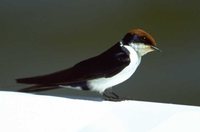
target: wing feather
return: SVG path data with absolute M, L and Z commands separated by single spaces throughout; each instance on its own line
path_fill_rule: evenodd
M 76 82 L 80 82 L 84 81 L 101 77 L 108 77 L 112 76 L 116 74 L 125 68 L 130 62 L 128 51 L 123 51 L 126 49 L 121 48 L 119 44 L 115 45 L 105 52 L 95 57 L 85 60 L 68 69 L 64 70 L 54 73 L 46 75 L 33 77 L 27 78 L 17 79 L 17 83 L 34 84 L 47 86 L 49 85 L 53 85 L 68 84 Z

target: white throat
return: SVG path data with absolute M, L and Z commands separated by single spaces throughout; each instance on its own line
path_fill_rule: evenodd
M 155 51 L 148 45 L 146 45 L 142 43 L 131 43 L 129 45 L 133 48 L 134 48 L 136 52 L 137 50 L 138 55 L 141 56 L 142 56 L 150 52 Z
M 133 47 L 126 45 L 121 45 L 123 44 L 119 45 L 122 46 L 128 50 L 130 54 L 130 64 L 119 73 L 112 77 L 106 78 L 102 78 L 90 80 L 88 82 L 89 87 L 91 87 L 91 90 L 101 92 L 99 93 L 103 93 L 105 89 L 112 87 L 125 81 L 131 77 L 136 70 L 138 66 L 139 65 L 141 60 L 141 56 L 137 53 Z

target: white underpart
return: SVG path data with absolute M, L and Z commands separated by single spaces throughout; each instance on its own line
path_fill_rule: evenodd
M 82 89 L 81 86 L 73 87 L 74 86 L 64 85 L 59 85 L 59 87 L 63 88 L 67 88 L 72 89 L 81 90 Z
M 96 91 L 102 93 L 104 92 L 104 90 L 111 87 L 121 83 L 125 81 L 131 77 L 134 72 L 135 72 L 137 68 L 140 63 L 141 59 L 141 55 L 140 57 L 137 52 L 133 49 L 133 47 L 126 45 L 127 46 L 123 46 L 130 52 L 130 64 L 119 73 L 112 77 L 106 78 L 102 78 L 90 80 L 88 81 L 88 85 L 91 89 L 92 91 Z

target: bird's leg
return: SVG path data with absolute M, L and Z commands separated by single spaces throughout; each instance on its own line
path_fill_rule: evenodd
M 112 91 L 111 87 L 110 89 L 106 89 L 103 93 L 104 99 L 110 101 L 117 101 L 130 100 L 127 98 L 121 97 Z

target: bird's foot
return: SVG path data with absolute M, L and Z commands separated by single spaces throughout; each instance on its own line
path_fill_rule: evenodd
M 113 92 L 112 89 L 108 89 L 104 91 L 103 94 L 104 99 L 108 101 L 118 101 L 131 100 L 131 98 L 126 97 L 122 97 Z

